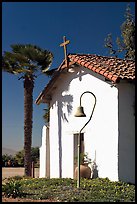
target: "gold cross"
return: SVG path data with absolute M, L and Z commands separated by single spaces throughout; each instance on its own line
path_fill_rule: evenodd
M 65 60 L 67 63 L 67 49 L 66 45 L 70 43 L 70 41 L 65 39 L 67 38 L 64 36 L 63 38 L 64 42 L 60 44 L 60 47 L 62 47 L 63 45 L 64 49 Z

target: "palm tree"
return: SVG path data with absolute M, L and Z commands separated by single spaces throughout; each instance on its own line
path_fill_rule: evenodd
M 50 52 L 46 50 L 44 50 L 37 46 L 29 44 L 24 45 L 22 44 L 13 44 L 15 45 L 11 45 L 12 51 L 10 52 L 4 52 L 4 53 L 2 57 L 2 70 L 12 74 L 19 75 L 21 75 L 20 76 L 19 80 L 23 78 L 24 88 L 24 154 L 24 159 L 25 175 L 27 176 L 31 176 L 31 154 L 32 134 L 32 128 L 33 100 L 33 95 L 34 81 L 36 77 L 36 73 L 44 73 L 48 75 L 48 70 L 52 62 L 53 58 L 53 54 Z

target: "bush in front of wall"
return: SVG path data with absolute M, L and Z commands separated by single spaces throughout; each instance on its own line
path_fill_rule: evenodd
M 85 179 L 81 178 L 80 183 L 80 187 L 78 190 L 77 185 L 77 181 L 76 179 L 66 178 L 30 178 L 22 177 L 22 179 L 17 177 L 18 178 L 14 177 L 14 180 L 16 188 L 14 188 L 8 192 L 7 193 L 6 191 L 7 195 L 20 197 L 20 196 L 32 199 L 36 199 L 40 200 L 47 199 L 52 199 L 59 202 L 135 202 L 135 185 L 122 182 L 115 182 L 111 181 L 107 178 Z M 10 182 L 13 181 L 13 179 L 9 177 L 8 181 Z M 13 194 L 13 189 L 16 189 L 16 193 Z M 23 192 L 22 189 L 18 188 L 20 185 L 23 189 Z M 7 184 L 10 188 L 12 185 Z M 17 185 L 18 183 L 19 181 L 19 186 Z
M 13 179 L 15 180 L 11 180 L 5 184 L 2 184 L 2 191 L 4 196 L 7 197 L 13 197 L 11 198 L 22 197 L 23 195 L 23 193 L 21 183 L 17 180 Z

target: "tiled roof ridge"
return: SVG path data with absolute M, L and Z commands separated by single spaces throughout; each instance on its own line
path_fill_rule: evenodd
M 70 53 L 68 56 L 68 57 L 70 60 L 75 62 L 97 73 L 102 75 L 112 81 L 115 82 L 119 81 L 120 77 L 122 79 L 126 78 L 127 79 L 134 79 L 135 77 L 135 61 L 133 60 L 128 60 L 114 57 L 110 57 L 102 56 L 94 54 L 74 54 Z
M 90 54 L 86 53 L 88 54 L 80 53 L 69 53 L 67 54 L 68 56 L 71 55 L 86 56 L 91 56 L 95 57 L 93 56 L 98 57 L 109 59 L 113 59 L 125 61 L 130 61 L 135 62 L 135 60 L 129 59 L 125 59 L 113 56 L 106 56 L 94 54 Z

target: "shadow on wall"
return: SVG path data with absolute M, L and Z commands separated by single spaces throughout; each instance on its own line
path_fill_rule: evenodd
M 92 179 L 98 178 L 98 171 L 97 167 L 96 162 L 93 162 L 92 169 Z
M 72 110 L 72 106 L 71 104 L 73 101 L 73 97 L 70 95 L 68 95 L 62 96 L 62 93 L 60 93 L 60 96 L 58 102 L 57 101 L 58 107 L 58 136 L 59 152 L 59 177 L 62 178 L 62 128 L 61 121 L 62 119 L 66 121 L 67 123 L 68 121 L 68 120 L 65 113 L 64 114 L 62 110 L 65 102 L 66 104 L 67 102 L 67 106 L 68 114 L 70 114 Z
M 68 115 L 72 112 L 73 109 L 72 104 L 73 100 L 73 96 L 71 94 L 65 95 L 63 97 L 62 93 L 65 91 L 69 91 L 69 89 L 70 83 L 73 79 L 78 77 L 81 82 L 82 78 L 82 75 L 86 74 L 79 69 L 75 68 L 75 73 L 72 73 L 74 74 L 68 72 L 65 74 L 64 72 L 62 76 L 59 77 L 63 77 L 63 81 L 62 78 L 61 79 L 61 84 L 60 84 L 58 89 L 56 89 L 57 93 L 57 99 L 58 97 L 57 103 L 58 109 L 57 114 L 58 112 L 58 135 L 59 153 L 59 177 L 62 178 L 62 126 L 61 121 L 63 118 L 63 121 L 69 122 L 67 118 L 66 112 L 65 114 L 63 111 L 63 107 L 66 106 Z M 55 102 L 54 100 L 53 104 Z
M 134 102 L 135 98 L 134 94 L 135 92 L 134 85 L 132 84 L 128 84 L 120 83 L 119 85 L 119 89 L 118 94 L 119 92 L 118 101 L 119 101 L 118 108 L 118 121 L 119 127 L 118 150 L 118 174 L 119 180 L 130 183 L 135 183 L 135 125 L 134 106 Z
M 59 177 L 62 178 L 62 120 L 68 122 L 68 119 L 66 113 L 63 112 L 63 108 L 65 105 L 68 113 L 68 116 L 71 112 L 73 108 L 72 105 L 73 100 L 73 96 L 69 94 L 63 95 L 61 94 L 65 91 L 67 92 L 69 90 L 69 86 L 72 79 L 70 74 L 69 80 L 67 79 L 66 75 L 63 75 L 63 80 L 59 86 L 59 87 L 60 88 L 56 89 L 57 93 L 57 99 L 58 97 L 57 104 L 58 109 L 57 107 L 58 121 L 58 139 L 59 155 Z M 65 78 L 65 76 L 66 77 L 66 81 Z M 55 102 L 56 101 L 52 102 L 55 103 Z
M 66 106 L 67 108 L 68 115 L 70 115 L 72 111 L 73 107 L 72 108 L 73 96 L 71 95 L 67 95 L 60 97 L 62 98 L 61 102 L 62 101 L 60 104 L 60 106 L 61 110 L 62 110 L 63 106 Z M 64 121 L 68 122 L 68 120 L 65 112 L 64 114 L 63 111 L 61 111 L 61 112 L 61 116 Z

